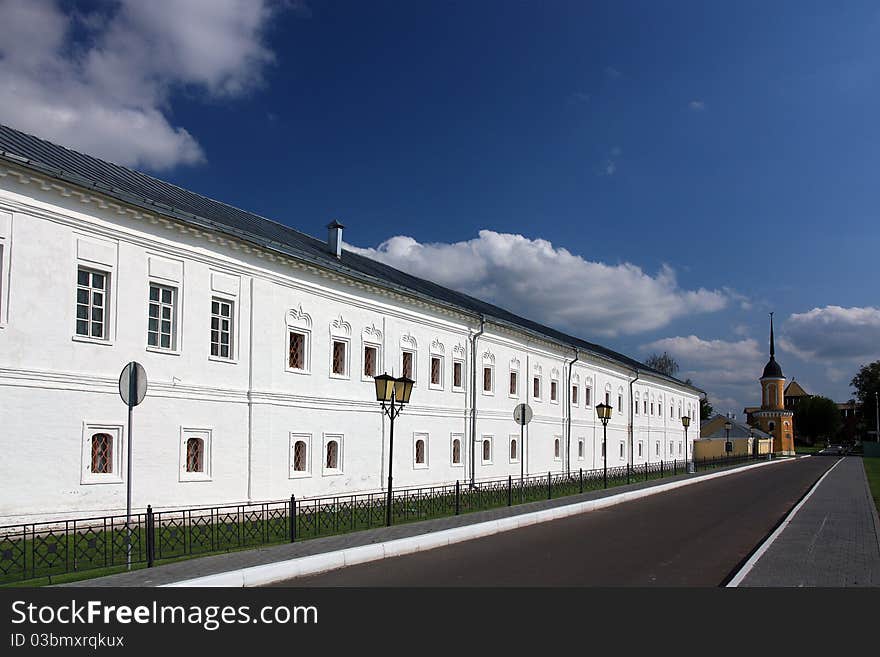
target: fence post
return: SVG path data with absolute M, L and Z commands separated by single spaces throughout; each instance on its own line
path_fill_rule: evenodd
M 674 459 L 673 464 L 673 475 L 675 476 L 677 473 L 677 459 Z
M 579 468 L 579 487 L 580 493 L 583 493 L 583 468 Z
M 510 474 L 508 477 L 508 506 L 512 506 L 512 477 Z
M 153 513 L 151 505 L 148 505 L 146 515 L 146 537 L 147 567 L 153 567 L 155 549 L 154 542 L 154 522 Z
M 455 515 L 460 515 L 460 481 L 456 479 L 455 494 Z
M 627 484 L 630 484 L 630 475 L 631 477 L 630 469 L 630 465 L 628 462 L 626 466 L 627 468 Z
M 548 500 L 553 498 L 552 497 L 552 496 L 551 473 L 548 470 L 548 480 L 547 478 L 548 484 Z
M 296 503 L 295 494 L 291 494 L 289 505 L 290 533 L 290 541 L 291 543 L 295 542 L 296 538 Z

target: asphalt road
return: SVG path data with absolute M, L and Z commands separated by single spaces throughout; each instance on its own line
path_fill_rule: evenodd
M 827 469 L 835 463 L 837 458 L 813 457 L 753 469 L 698 483 L 612 507 L 423 552 L 284 581 L 275 586 L 319 587 L 458 586 L 718 586 L 734 571 Z

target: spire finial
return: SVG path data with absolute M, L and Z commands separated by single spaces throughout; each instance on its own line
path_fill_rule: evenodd
M 774 341 L 773 318 L 773 312 L 770 312 L 770 354 L 771 360 L 775 355 Z

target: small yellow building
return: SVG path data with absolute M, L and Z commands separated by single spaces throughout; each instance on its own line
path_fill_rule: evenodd
M 700 423 L 700 439 L 693 441 L 693 454 L 695 460 L 732 456 L 765 455 L 772 451 L 772 436 L 761 430 L 722 415 L 716 415 Z M 726 446 L 729 435 L 732 451 L 727 453 Z M 726 427 L 728 421 L 730 425 L 729 433 Z

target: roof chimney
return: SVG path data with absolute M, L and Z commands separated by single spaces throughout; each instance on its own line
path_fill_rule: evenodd
M 334 219 L 331 223 L 327 225 L 328 231 L 328 243 L 329 251 L 337 258 L 341 258 L 342 248 L 342 230 L 344 227 L 339 221 Z

